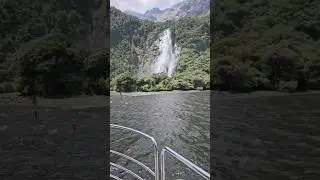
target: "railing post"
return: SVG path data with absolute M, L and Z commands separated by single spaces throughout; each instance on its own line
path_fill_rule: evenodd
M 163 149 L 162 149 L 160 153 L 160 168 L 161 172 L 160 170 L 161 174 L 161 180 L 165 180 L 165 151 L 167 150 Z
M 155 166 L 155 180 L 160 180 L 159 177 L 160 176 L 159 173 L 159 156 L 157 143 L 154 143 L 154 152 Z
M 173 150 L 168 147 L 166 147 L 161 150 L 160 158 L 161 160 L 161 180 L 165 180 L 165 152 L 167 152 L 172 156 L 182 163 L 184 164 L 199 175 L 203 177 L 204 179 L 209 180 L 210 178 L 210 174 L 190 161 L 185 158 Z
M 165 180 L 166 173 L 165 172 L 165 155 L 166 151 L 172 156 L 184 164 L 195 172 L 199 175 L 203 177 L 204 179 L 209 180 L 210 178 L 210 174 L 199 167 L 176 152 L 168 147 L 161 149 L 160 154 L 159 156 L 159 152 L 158 145 L 154 138 L 140 131 L 130 128 L 113 124 L 110 124 L 111 127 L 114 128 L 122 129 L 134 132 L 139 134 L 150 139 L 152 141 L 154 150 L 155 169 L 153 173 L 149 167 L 146 166 L 142 163 L 124 154 L 114 151 L 110 150 L 110 152 L 112 152 L 133 161 L 134 162 L 143 167 L 155 176 L 155 180 Z M 112 163 L 111 164 L 124 170 L 140 179 L 140 177 L 136 174 L 129 170 L 119 165 Z M 159 163 L 159 159 L 160 157 L 160 161 Z M 159 166 L 160 164 L 160 168 L 159 170 Z
M 149 135 L 137 130 L 130 128 L 118 125 L 112 124 L 110 124 L 110 127 L 113 128 L 121 129 L 126 130 L 133 132 L 134 132 L 143 136 L 151 140 L 153 144 L 154 152 L 155 168 L 154 172 L 155 180 L 160 180 L 159 163 L 159 151 L 157 143 L 155 139 Z M 111 151 L 109 152 L 113 152 L 115 151 Z M 142 165 L 139 163 L 138 163 L 138 164 Z

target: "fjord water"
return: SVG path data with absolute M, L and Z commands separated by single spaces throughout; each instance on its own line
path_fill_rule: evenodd
M 254 93 L 249 95 L 239 94 L 232 95 L 228 94 L 215 93 L 211 95 L 212 105 L 211 110 L 214 116 L 211 121 L 212 128 L 211 133 L 212 140 L 211 167 L 216 173 L 216 180 L 262 180 L 266 179 L 297 180 L 317 180 L 320 176 L 320 108 L 319 104 L 320 100 L 320 93 L 314 93 L 281 94 L 277 93 Z
M 117 124 L 133 128 L 153 136 L 158 142 L 160 148 L 167 146 L 171 148 L 207 171 L 209 171 L 209 160 L 210 146 L 209 139 L 210 135 L 209 128 L 210 121 L 209 96 L 209 92 L 202 92 L 170 93 L 153 95 L 131 96 L 123 96 L 124 103 L 120 103 L 120 96 L 112 96 L 111 111 L 111 123 Z M 122 133 L 118 131 L 111 129 L 111 148 L 132 156 L 150 166 L 153 166 L 153 155 L 151 150 L 152 144 L 146 140 L 134 137 L 130 138 L 130 134 Z M 197 176 L 184 166 L 176 162 L 168 156 L 166 170 L 169 179 L 176 179 L 180 178 L 187 179 L 199 179 L 199 176 Z M 134 169 L 138 167 L 120 159 L 115 156 L 111 159 L 120 164 L 124 164 Z
M 215 180 L 239 180 L 246 179 L 250 180 L 271 179 L 300 179 L 315 180 L 320 177 L 320 125 L 319 121 L 320 113 L 320 93 L 295 94 L 275 93 L 229 94 L 225 93 L 211 93 L 211 109 L 209 103 L 209 92 L 196 92 L 194 93 L 171 93 L 159 95 L 153 95 L 130 97 L 123 97 L 126 102 L 119 105 L 119 97 L 114 96 L 111 106 L 111 122 L 134 128 L 154 136 L 159 142 L 161 147 L 168 146 L 209 172 L 209 158 L 210 140 L 209 136 L 210 110 L 215 116 L 211 118 L 212 132 L 211 170 L 216 173 Z M 114 148 L 116 144 L 120 144 L 117 150 L 127 153 L 151 166 L 152 158 L 152 152 L 143 149 L 150 146 L 150 144 L 137 138 L 127 138 L 128 134 L 120 133 L 116 136 L 116 131 L 112 130 L 111 137 L 111 143 Z M 168 158 L 167 173 L 169 179 L 201 179 L 182 165 Z M 113 143 L 117 139 L 123 139 L 122 143 Z M 114 156 L 113 160 L 118 162 L 122 161 Z

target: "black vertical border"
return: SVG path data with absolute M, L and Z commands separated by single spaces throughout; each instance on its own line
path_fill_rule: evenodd
M 105 138 L 106 154 L 105 152 L 106 158 L 105 164 L 106 170 L 106 179 L 110 179 L 110 108 L 110 90 L 109 92 L 108 97 L 109 95 L 109 106 L 107 109 L 108 111 L 107 123 L 105 126 L 106 127 Z M 106 7 L 105 22 L 105 26 L 106 32 L 105 30 L 106 36 L 105 43 L 105 47 L 108 54 L 108 58 L 107 60 L 109 64 L 109 69 L 110 67 L 110 26 L 110 0 L 105 0 L 106 2 Z M 110 82 L 110 68 L 109 70 L 109 76 L 108 78 Z M 110 89 L 109 87 L 109 91 Z
M 214 50 L 213 51 L 214 39 L 214 26 L 215 8 L 215 4 L 216 0 L 210 0 L 210 66 L 209 64 L 210 70 L 210 179 L 215 179 L 215 169 L 214 162 L 211 161 L 215 158 L 213 158 L 213 153 L 214 147 L 214 123 L 215 118 L 214 120 L 213 102 L 214 98 L 213 89 L 213 81 L 212 83 L 214 73 L 213 70 L 213 64 L 212 62 Z

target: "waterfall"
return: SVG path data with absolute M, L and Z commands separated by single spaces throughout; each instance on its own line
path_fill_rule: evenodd
M 179 56 L 179 50 L 176 44 L 172 39 L 172 34 L 170 30 L 171 29 L 166 29 L 163 33 L 159 40 L 159 50 L 160 54 L 157 58 L 153 66 L 153 72 L 156 73 L 164 73 L 168 76 L 170 77 L 175 71 Z

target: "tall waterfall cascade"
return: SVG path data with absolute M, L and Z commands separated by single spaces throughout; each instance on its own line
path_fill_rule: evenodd
M 153 73 L 163 73 L 170 77 L 174 74 L 175 70 L 179 57 L 179 49 L 177 45 L 174 41 L 172 37 L 172 33 L 170 29 L 166 29 L 163 33 L 159 40 L 160 40 L 158 45 L 160 54 L 156 59 L 153 65 Z

